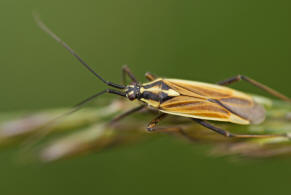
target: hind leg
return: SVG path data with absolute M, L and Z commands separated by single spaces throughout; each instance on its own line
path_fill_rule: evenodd
M 227 85 L 243 80 L 253 85 L 258 88 L 259 88 L 276 97 L 285 101 L 290 102 L 291 102 L 291 99 L 279 92 L 263 84 L 248 77 L 243 75 L 239 75 L 232 77 L 223 81 L 217 83 L 217 84 L 222 85 Z

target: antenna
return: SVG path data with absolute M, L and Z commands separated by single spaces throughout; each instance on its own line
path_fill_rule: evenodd
M 72 114 L 76 112 L 81 109 L 84 105 L 90 102 L 96 98 L 97 97 L 102 95 L 106 93 L 120 95 L 118 96 L 126 97 L 126 94 L 123 92 L 122 92 L 115 90 L 109 89 L 107 89 L 100 92 L 96 93 L 93 95 L 80 102 L 72 107 L 71 110 L 68 111 L 62 114 L 51 120 L 43 126 L 45 127 L 49 127 L 54 124 L 60 119 L 64 117 Z
M 106 89 L 91 96 L 82 101 L 75 105 L 69 110 L 58 116 L 50 120 L 41 126 L 39 127 L 42 131 L 37 132 L 37 133 L 32 135 L 23 143 L 22 152 L 26 152 L 28 151 L 44 137 L 50 133 L 52 127 L 60 122 L 61 119 L 74 113 L 78 111 L 86 104 L 87 104 L 92 101 L 97 97 L 102 95 L 106 93 L 120 95 L 118 96 L 126 97 L 126 93 L 111 89 Z
M 38 14 L 37 13 L 33 13 L 33 16 L 38 26 L 45 32 L 49 35 L 55 40 L 59 43 L 76 58 L 82 65 L 86 68 L 94 75 L 104 83 L 109 86 L 120 89 L 124 89 L 126 87 L 123 85 L 121 85 L 113 83 L 109 81 L 107 81 L 94 71 L 79 55 L 67 44 L 61 39 L 52 31 L 42 22 Z
M 52 119 L 46 123 L 41 126 L 42 131 L 28 138 L 24 143 L 23 152 L 27 151 L 43 137 L 47 135 L 50 131 L 50 129 L 52 126 L 57 124 L 62 118 L 72 114 L 76 112 L 81 109 L 84 105 L 92 101 L 96 98 L 106 93 L 114 94 L 119 96 L 126 97 L 126 96 L 125 92 L 120 91 L 112 89 L 106 89 L 91 96 L 80 102 L 74 106 L 69 110 L 58 116 Z M 58 42 L 74 56 L 79 60 L 84 67 L 85 67 L 98 78 L 103 82 L 109 86 L 114 87 L 119 89 L 123 89 L 126 87 L 122 85 L 115 84 L 104 79 L 99 75 L 87 64 L 78 56 L 74 50 L 73 50 L 55 34 L 40 20 L 38 15 L 34 13 L 33 14 L 34 18 L 40 28 L 47 33 L 54 39 Z

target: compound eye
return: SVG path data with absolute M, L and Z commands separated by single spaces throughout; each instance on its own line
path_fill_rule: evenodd
M 127 94 L 129 95 L 127 96 L 130 101 L 131 99 L 131 101 L 136 99 L 135 94 L 133 93 L 129 93 L 131 94 Z

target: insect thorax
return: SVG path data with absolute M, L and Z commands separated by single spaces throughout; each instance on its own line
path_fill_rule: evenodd
M 143 84 L 140 88 L 140 94 L 138 99 L 146 103 L 150 106 L 157 108 L 159 108 L 159 105 L 164 102 L 176 96 L 177 96 L 181 95 L 176 91 L 174 90 L 164 83 L 162 79 L 157 79 L 153 81 L 152 82 Z

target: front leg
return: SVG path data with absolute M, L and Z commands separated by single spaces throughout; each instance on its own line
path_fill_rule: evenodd
M 112 125 L 128 116 L 145 108 L 145 105 L 141 105 L 139 106 L 138 106 L 126 111 L 123 113 L 113 118 L 109 123 L 111 125 Z

